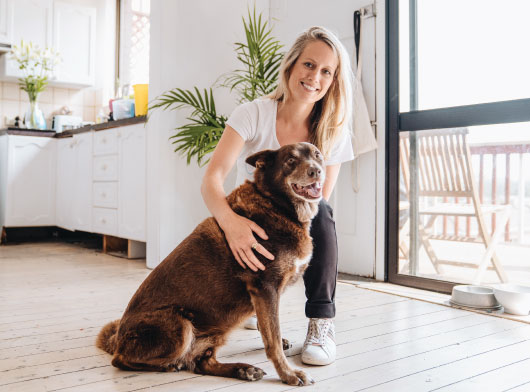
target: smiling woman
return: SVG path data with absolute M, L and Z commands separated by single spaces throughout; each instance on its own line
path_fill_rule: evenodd
M 337 271 L 337 242 L 332 209 L 327 203 L 336 181 L 341 163 L 354 158 L 350 140 L 351 102 L 351 86 L 352 76 L 348 55 L 337 37 L 323 27 L 312 27 L 300 35 L 285 56 L 280 67 L 278 87 L 269 95 L 244 104 L 236 108 L 226 123 L 226 127 L 213 155 L 204 177 L 201 190 L 206 204 L 222 229 L 236 261 L 244 268 L 265 270 L 265 266 L 256 257 L 254 250 L 271 260 L 275 257 L 263 248 L 254 249 L 252 245 L 256 243 L 255 233 L 264 240 L 268 239 L 266 232 L 254 222 L 237 214 L 228 206 L 223 188 L 223 184 L 234 163 L 237 168 L 237 184 L 241 185 L 246 180 L 253 180 L 253 168 L 246 163 L 247 156 L 263 150 L 274 150 L 286 145 L 301 142 L 312 142 L 322 153 L 326 164 L 324 184 L 317 182 L 292 185 L 294 193 L 310 200 L 324 195 L 319 205 L 319 212 L 312 222 L 311 235 L 314 241 L 314 249 L 309 267 L 304 275 L 307 296 L 306 315 L 310 320 L 302 357 L 303 362 L 315 365 L 327 365 L 335 360 L 334 326 L 332 319 L 335 315 L 334 299 Z

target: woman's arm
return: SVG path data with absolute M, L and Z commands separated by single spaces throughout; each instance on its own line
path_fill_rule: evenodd
M 323 197 L 327 202 L 329 199 L 336 183 L 340 170 L 341 164 L 338 164 L 326 166 L 326 177 L 323 188 Z
M 266 269 L 256 257 L 251 246 L 257 242 L 253 234 L 253 231 L 263 239 L 268 239 L 264 230 L 252 221 L 237 214 L 231 209 L 226 200 L 226 195 L 223 188 L 224 181 L 235 163 L 244 145 L 244 139 L 232 128 L 227 125 L 214 152 L 202 181 L 201 191 L 205 204 L 216 220 L 223 231 L 234 256 L 240 265 L 245 269 L 245 265 L 255 271 Z M 256 250 L 268 259 L 274 259 L 273 255 L 262 246 L 258 244 Z

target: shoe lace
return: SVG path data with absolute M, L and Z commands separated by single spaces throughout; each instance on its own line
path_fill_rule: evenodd
M 307 337 L 305 344 L 308 345 L 318 345 L 323 346 L 325 343 L 325 337 L 329 335 L 333 340 L 333 330 L 332 332 L 333 321 L 330 319 L 311 319 L 309 324 Z

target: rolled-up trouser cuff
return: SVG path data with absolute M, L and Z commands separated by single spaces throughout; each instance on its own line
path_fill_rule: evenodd
M 306 303 L 305 310 L 306 317 L 311 318 L 334 318 L 336 312 L 335 303 L 328 303 L 320 304 L 310 303 Z

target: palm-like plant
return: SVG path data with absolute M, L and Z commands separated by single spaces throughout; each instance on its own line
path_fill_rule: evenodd
M 243 18 L 247 43 L 236 43 L 237 59 L 243 63 L 243 69 L 239 69 L 222 77 L 225 81 L 220 85 L 235 90 L 240 94 L 239 102 L 251 101 L 273 91 L 276 86 L 278 77 L 278 71 L 283 55 L 280 51 L 282 45 L 271 35 L 272 31 L 262 19 L 261 12 L 257 19 L 255 9 L 252 16 L 249 9 L 247 21 Z M 187 156 L 188 166 L 192 158 L 196 157 L 198 165 L 203 166 L 210 160 L 206 156 L 213 151 L 221 137 L 227 117 L 216 113 L 215 104 L 212 89 L 204 90 L 202 95 L 198 88 L 194 86 L 193 90 L 175 88 L 157 97 L 150 109 L 160 108 L 165 109 L 174 109 L 187 108 L 193 110 L 187 118 L 190 122 L 174 129 L 178 132 L 170 138 L 176 146 L 175 151 Z
M 248 10 L 248 22 L 242 17 L 246 38 L 246 43 L 237 42 L 236 47 L 237 59 L 243 64 L 243 68 L 233 71 L 225 77 L 222 85 L 231 89 L 239 92 L 240 96 L 239 102 L 249 102 L 259 97 L 271 93 L 276 87 L 278 78 L 278 74 L 283 55 L 280 51 L 283 46 L 277 39 L 272 36 L 272 29 L 268 27 L 267 22 L 262 21 L 262 16 L 260 13 L 257 19 L 255 9 L 252 15 Z
M 227 117 L 222 115 L 217 115 L 213 95 L 212 89 L 208 90 L 204 89 L 203 97 L 196 86 L 193 91 L 176 88 L 165 93 L 158 97 L 156 102 L 150 108 L 177 109 L 190 106 L 193 110 L 187 119 L 192 122 L 176 128 L 179 132 L 169 138 L 174 139 L 172 143 L 177 145 L 174 151 L 187 155 L 187 164 L 189 165 L 193 156 L 196 156 L 198 165 L 202 166 L 209 161 L 203 161 L 204 157 L 214 150 L 221 136 L 224 129 Z

